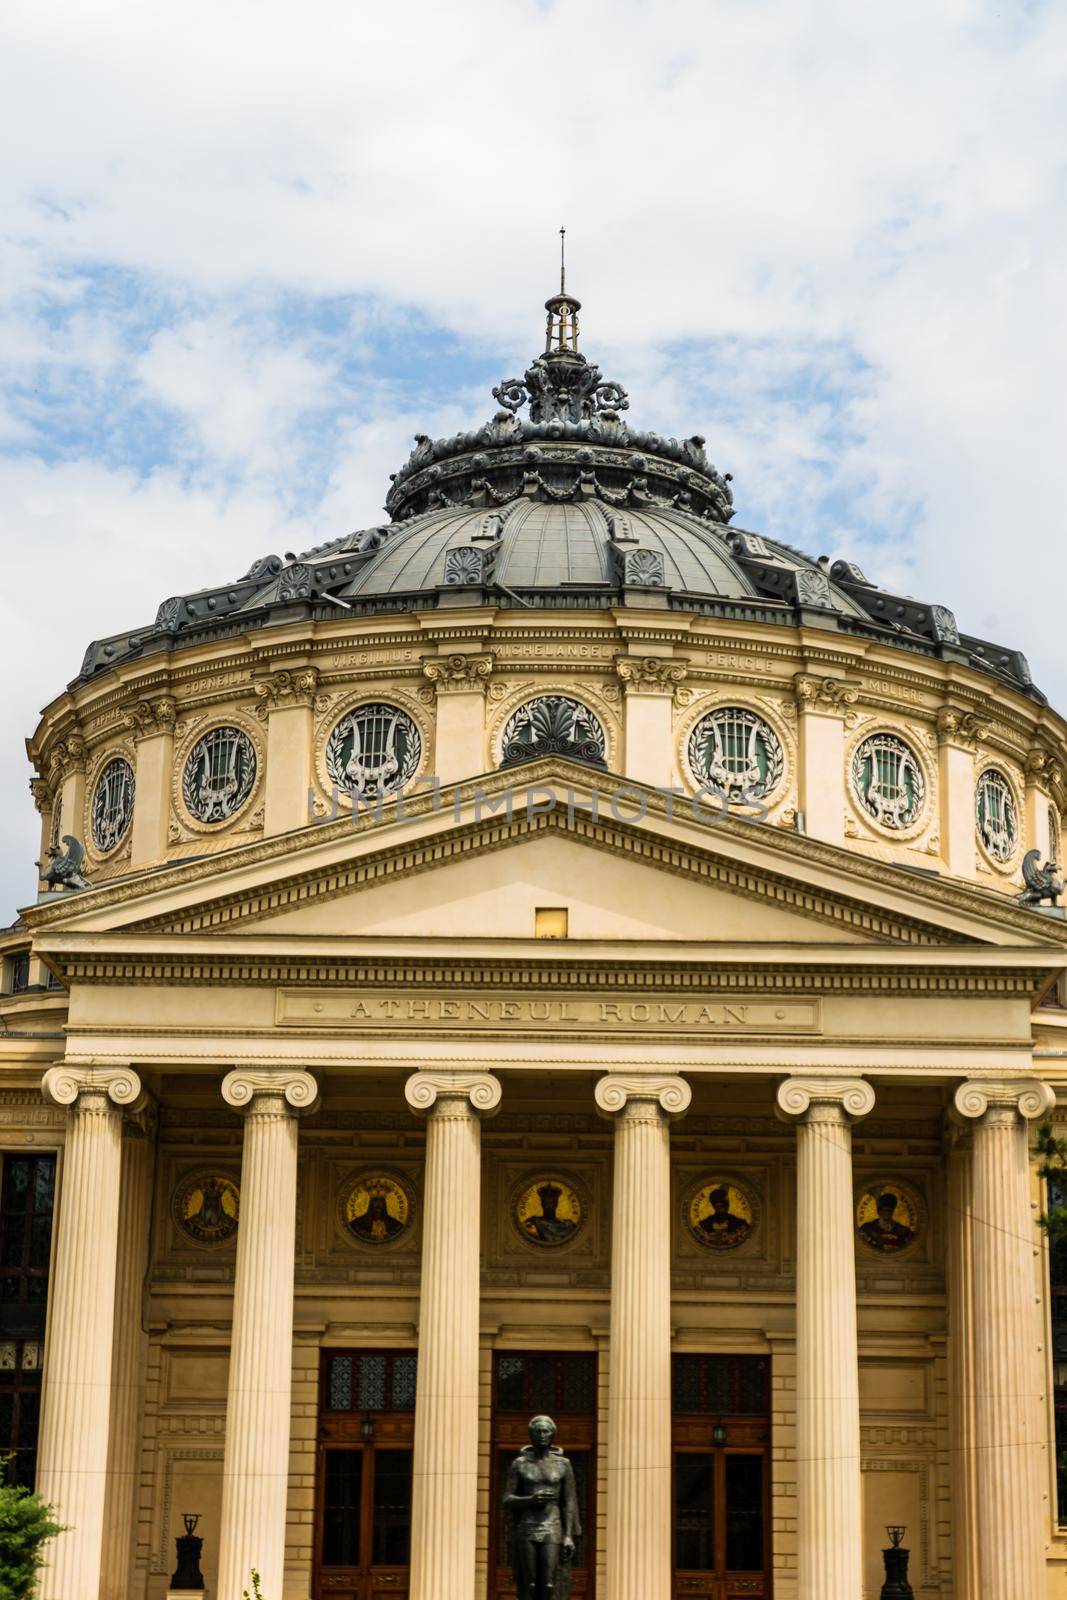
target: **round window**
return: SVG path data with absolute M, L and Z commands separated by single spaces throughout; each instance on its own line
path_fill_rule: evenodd
M 921 815 L 925 799 L 926 785 L 921 763 L 909 746 L 896 735 L 880 733 L 863 740 L 854 752 L 851 769 L 852 786 L 858 803 L 876 822 L 887 829 L 900 830 L 911 826 Z
M 595 716 L 580 702 L 558 695 L 545 695 L 527 702 L 510 717 L 504 728 L 501 744 L 501 767 L 506 768 L 552 755 L 559 755 L 606 769 L 606 739 L 603 727 Z
M 108 762 L 99 776 L 93 795 L 91 815 L 92 842 L 99 853 L 107 853 L 116 848 L 125 836 L 132 822 L 135 791 L 135 779 L 132 765 L 125 758 L 117 758 Z
M 241 729 L 233 726 L 223 726 L 211 730 L 194 745 L 186 761 L 182 782 L 183 800 L 191 815 L 199 822 L 209 824 L 225 822 L 234 816 L 249 797 L 256 779 L 256 755 L 251 740 Z
M 782 776 L 784 760 L 781 743 L 769 725 L 752 711 L 739 707 L 720 707 L 701 718 L 690 732 L 687 749 L 689 767 L 694 777 L 701 785 L 715 790 L 733 801 L 764 798 L 776 788 Z
M 361 799 L 375 799 L 401 789 L 418 769 L 422 751 L 421 735 L 413 719 L 399 707 L 386 703 L 367 703 L 359 706 L 345 716 L 332 730 L 326 745 L 325 761 L 328 778 L 341 790 Z
M 1004 774 L 995 768 L 987 768 L 980 776 L 976 792 L 976 821 L 979 838 L 985 849 L 995 861 L 1006 862 L 1014 855 L 1019 837 L 1017 808 L 1012 787 Z

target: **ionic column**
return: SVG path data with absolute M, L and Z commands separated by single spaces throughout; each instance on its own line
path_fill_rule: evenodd
M 41 1600 L 99 1600 L 111 1392 L 122 1138 L 122 1108 L 136 1104 L 142 1095 L 139 1077 L 129 1068 L 58 1067 L 46 1071 L 41 1082 L 45 1098 L 70 1109 L 63 1155 L 53 1288 L 50 1297 L 37 1487 L 70 1529 L 47 1545 L 48 1563 L 40 1583 Z
M 290 1429 L 297 1165 L 297 1114 L 313 1109 L 318 1091 L 311 1074 L 293 1069 L 239 1068 L 225 1077 L 221 1093 L 229 1105 L 245 1113 L 222 1490 L 218 1600 L 240 1600 L 254 1567 L 261 1573 L 263 1595 L 278 1600 L 283 1590 Z
M 595 1098 L 599 1111 L 615 1119 L 607 1480 L 607 1588 L 612 1600 L 670 1600 L 672 1581 L 671 1431 L 670 1178 L 669 1118 L 684 1113 L 691 1101 L 691 1087 L 677 1076 L 607 1076 L 596 1083 Z
M 860 1079 L 789 1079 L 778 1088 L 779 1112 L 797 1122 L 797 1416 L 799 1600 L 857 1600 L 862 1592 L 862 1518 L 851 1122 L 869 1113 L 876 1099 L 872 1087 Z
M 978 1585 L 977 1525 L 976 1392 L 974 1368 L 974 1273 L 972 1199 L 973 1177 L 973 1152 L 970 1133 L 957 1126 L 949 1129 L 948 1182 L 947 1269 L 950 1482 L 951 1488 L 953 1587 L 954 1600 L 983 1600 Z
M 416 1072 L 405 1084 L 406 1100 L 415 1111 L 428 1113 L 419 1327 L 419 1352 L 414 1441 L 410 1600 L 474 1600 L 478 1458 L 481 1158 L 480 1117 L 499 1108 L 501 1084 L 486 1072 Z
M 1032 1079 L 998 1081 L 972 1080 L 957 1088 L 953 1108 L 962 1119 L 973 1119 L 973 1172 L 971 1210 L 973 1219 L 974 1361 L 978 1553 L 982 1600 L 1043 1600 L 1046 1590 L 1041 1442 L 1043 1437 L 1038 1358 L 1039 1324 L 1035 1305 L 1033 1255 L 1037 1236 L 1030 1201 L 1030 1170 L 1026 1121 L 1046 1115 L 1055 1101 L 1051 1087 Z
M 135 1510 L 143 1432 L 144 1369 L 147 1343 L 142 1304 L 148 1256 L 150 1207 L 156 1121 L 155 1111 L 150 1106 L 125 1118 L 122 1127 L 122 1151 L 108 1461 L 100 1600 L 126 1600 L 130 1585 Z

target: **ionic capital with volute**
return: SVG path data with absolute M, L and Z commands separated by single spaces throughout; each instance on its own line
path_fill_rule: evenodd
M 953 1097 L 953 1113 L 961 1119 L 981 1119 L 992 1111 L 1031 1121 L 1048 1115 L 1055 1104 L 1055 1093 L 1048 1084 L 1032 1078 L 1012 1079 L 972 1079 L 958 1086 Z
M 444 1070 L 440 1071 L 418 1071 L 405 1081 L 405 1097 L 412 1110 L 419 1113 L 430 1113 L 442 1101 L 465 1102 L 475 1112 L 483 1116 L 490 1116 L 496 1113 L 501 1103 L 502 1089 L 499 1080 L 489 1073 Z
M 133 1069 L 127 1066 L 86 1064 L 61 1064 L 46 1070 L 41 1081 L 41 1090 L 46 1099 L 59 1106 L 72 1107 L 83 1098 L 103 1102 L 102 1109 L 109 1109 L 108 1102 L 117 1109 L 135 1110 L 143 1103 L 144 1097 L 141 1079 Z
M 614 1117 L 633 1107 L 644 1107 L 658 1115 L 673 1117 L 681 1116 L 688 1110 L 692 1096 L 691 1086 L 684 1079 L 676 1075 L 636 1074 L 609 1074 L 596 1082 L 594 1097 L 598 1110 L 607 1117 Z
M 777 1113 L 785 1120 L 818 1120 L 821 1114 L 833 1120 L 859 1120 L 869 1114 L 874 1106 L 876 1097 L 873 1087 L 862 1078 L 791 1078 L 780 1084 L 777 1091 Z
M 318 1086 L 314 1077 L 306 1070 L 287 1067 L 242 1067 L 231 1070 L 224 1079 L 221 1088 L 222 1098 L 234 1109 L 244 1111 L 257 1109 L 257 1103 L 265 1099 L 282 1101 L 281 1109 L 293 1114 L 305 1114 L 315 1109 L 318 1097 Z

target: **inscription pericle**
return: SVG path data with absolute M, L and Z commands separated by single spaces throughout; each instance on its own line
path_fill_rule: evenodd
M 645 1031 L 699 1036 L 738 1033 L 811 1033 L 821 1030 L 820 1001 L 658 997 L 653 994 L 622 998 L 594 997 L 584 995 L 541 997 L 470 992 L 398 994 L 396 990 L 277 990 L 276 1019 L 279 1025 L 352 1030 L 404 1031 L 431 1028 L 563 1032 L 586 1031 Z

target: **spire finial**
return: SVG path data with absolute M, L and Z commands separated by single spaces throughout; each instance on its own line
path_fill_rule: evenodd
M 548 316 L 545 353 L 556 352 L 567 352 L 576 355 L 578 346 L 578 327 L 577 314 L 581 305 L 574 297 L 567 294 L 565 284 L 565 243 L 566 227 L 559 228 L 560 240 L 560 290 L 558 295 L 546 302 Z

